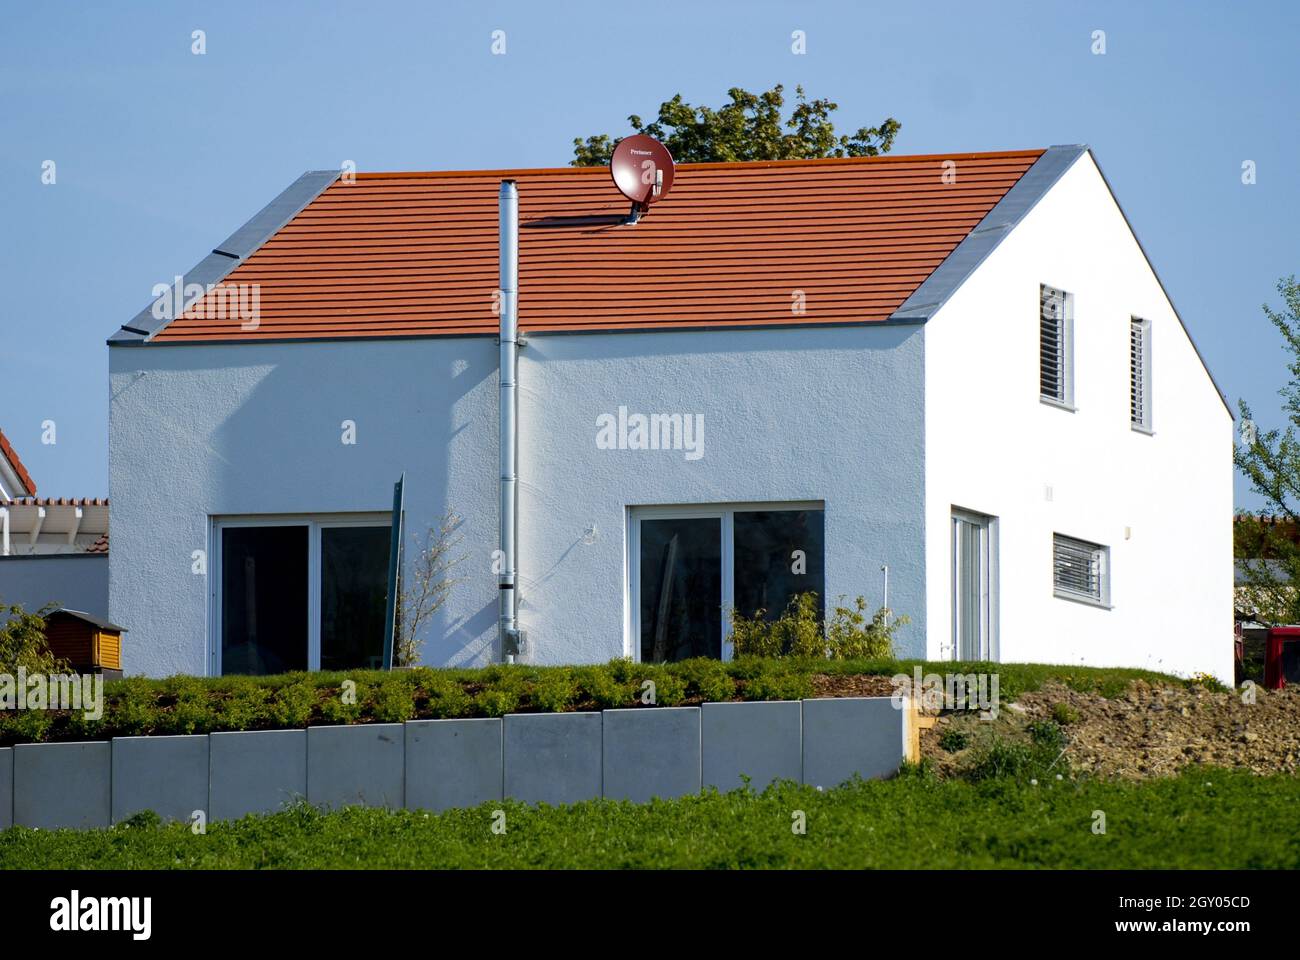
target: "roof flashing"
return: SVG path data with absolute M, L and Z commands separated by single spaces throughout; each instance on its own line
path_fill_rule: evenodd
M 183 288 L 197 283 L 206 289 L 220 282 L 323 192 L 341 173 L 337 170 L 316 170 L 305 173 L 215 248 L 179 280 Z M 158 317 L 154 311 L 163 298 L 159 296 L 107 340 L 109 346 L 144 343 L 153 338 L 184 310 L 173 310 L 174 316 Z

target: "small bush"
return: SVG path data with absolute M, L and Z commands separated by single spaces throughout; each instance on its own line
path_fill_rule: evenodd
M 1023 779 L 1029 776 L 1035 765 L 1033 752 L 1024 744 L 1016 743 L 997 737 L 976 759 L 965 771 L 968 779 L 976 782 L 1007 778 Z
M 751 657 L 775 658 L 784 657 L 824 660 L 887 660 L 893 658 L 893 638 L 898 627 L 909 622 L 907 617 L 891 618 L 891 612 L 881 607 L 868 619 L 865 598 L 857 597 L 852 606 L 837 605 L 828 620 L 822 622 L 817 593 L 805 592 L 793 597 L 781 615 L 774 619 L 767 619 L 767 610 L 759 609 L 749 618 L 735 610 L 731 611 L 733 649 L 738 658 Z
M 38 674 L 48 675 L 68 672 L 68 665 L 49 651 L 45 635 L 45 621 L 43 616 L 53 608 L 47 606 L 35 613 L 28 613 L 21 604 L 0 604 L 0 673 L 16 674 L 21 667 L 29 674 Z
M 1028 724 L 1026 729 L 1035 745 L 1058 754 L 1066 745 L 1067 739 L 1061 727 L 1055 721 L 1033 721 Z
M 1067 704 L 1058 702 L 1052 708 L 1051 714 L 1054 721 L 1061 726 L 1067 726 L 1077 722 L 1079 718 L 1078 712 Z
M 949 753 L 955 753 L 965 749 L 969 746 L 970 738 L 968 733 L 948 727 L 940 735 L 938 741 L 940 748 Z
M 571 670 L 563 667 L 543 672 L 534 683 L 532 697 L 534 704 L 544 712 L 563 712 L 571 710 L 578 695 L 578 684 Z

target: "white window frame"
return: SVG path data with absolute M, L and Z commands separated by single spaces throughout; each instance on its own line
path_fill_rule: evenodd
M 949 642 L 951 646 L 951 660 L 959 660 L 961 656 L 958 627 L 959 605 L 957 601 L 958 545 L 958 520 L 980 526 L 983 535 L 982 552 L 986 559 L 984 593 L 987 597 L 986 609 L 981 612 L 987 634 L 989 654 L 987 660 L 1000 663 L 999 618 L 999 517 L 954 506 L 951 510 L 950 552 L 952 561 L 950 595 L 952 629 Z
M 1072 412 L 1078 411 L 1075 405 L 1074 346 L 1074 295 L 1064 289 L 1047 284 L 1039 284 L 1039 315 L 1038 319 L 1039 355 L 1039 396 L 1041 402 L 1055 408 Z M 1062 355 L 1061 390 L 1062 394 L 1060 398 L 1047 395 L 1042 392 L 1042 357 L 1041 353 L 1042 321 L 1042 306 L 1044 297 L 1049 292 L 1062 295 L 1061 344 Z
M 1111 598 L 1111 555 L 1110 546 L 1070 535 L 1053 531 L 1051 554 L 1051 576 L 1053 593 L 1056 598 L 1085 604 L 1103 609 L 1112 609 Z M 1079 546 L 1091 548 L 1098 555 L 1098 578 L 1100 597 L 1059 586 L 1056 581 L 1056 542 L 1058 538 L 1071 542 Z
M 721 620 L 722 626 L 721 661 L 733 660 L 731 637 L 730 611 L 734 604 L 734 517 L 736 513 L 776 511 L 821 511 L 825 522 L 825 501 L 773 501 L 714 504 L 697 504 L 634 506 L 627 507 L 627 553 L 625 559 L 625 614 L 624 656 L 640 662 L 641 651 L 640 596 L 640 521 L 647 519 L 718 519 L 721 524 Z
M 1149 435 L 1153 434 L 1152 385 L 1152 326 L 1150 321 L 1137 317 L 1130 317 L 1130 343 L 1129 347 L 1130 365 L 1130 425 L 1132 430 Z M 1140 382 L 1143 418 L 1140 422 L 1132 418 L 1132 392 L 1135 378 Z M 1135 369 L 1132 356 L 1132 339 L 1135 328 L 1141 331 L 1142 349 L 1141 365 L 1139 369 Z
M 222 530 L 236 528 L 300 526 L 308 528 L 308 646 L 307 667 L 309 671 L 320 671 L 321 653 L 321 613 L 321 530 L 329 528 L 352 527 L 391 527 L 392 511 L 355 513 L 215 516 L 210 518 L 210 548 L 208 553 L 209 609 L 208 663 L 211 676 L 222 676 L 221 638 L 222 634 Z

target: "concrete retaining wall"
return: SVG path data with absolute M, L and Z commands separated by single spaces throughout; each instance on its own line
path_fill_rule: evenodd
M 898 769 L 906 748 L 905 714 L 888 698 L 849 698 L 782 702 L 705 704 L 702 708 L 639 708 L 587 713 L 509 715 L 502 719 L 439 720 L 187 736 L 117 738 L 110 742 L 28 744 L 0 750 L 0 829 L 15 825 L 47 829 L 106 827 L 148 808 L 169 819 L 187 820 L 199 809 L 212 821 L 272 812 L 299 797 L 326 808 L 354 805 L 439 810 L 510 798 L 532 803 L 561 804 L 602 797 L 642 802 L 697 793 L 702 787 L 736 790 L 747 776 L 756 791 L 781 778 L 830 788 L 856 775 L 868 778 L 888 776 Z

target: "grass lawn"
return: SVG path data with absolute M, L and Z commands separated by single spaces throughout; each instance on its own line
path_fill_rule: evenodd
M 1285 775 L 1263 777 L 1215 768 L 1201 768 L 1174 778 L 1147 781 L 1045 780 L 1035 785 L 1023 778 L 1003 777 L 978 782 L 938 780 L 923 771 L 908 770 L 894 780 L 850 784 L 826 792 L 789 783 L 762 793 L 708 794 L 646 805 L 595 801 L 559 808 L 534 808 L 511 802 L 440 814 L 354 808 L 325 815 L 304 805 L 278 814 L 209 826 L 206 835 L 194 835 L 187 824 L 123 826 L 103 831 L 38 831 L 19 827 L 0 833 L 0 867 L 33 869 L 354 868 L 1300 868 L 1300 834 L 1289 827 L 1300 804 L 1300 779 Z M 1105 812 L 1105 834 L 1093 833 L 1094 811 Z M 504 810 L 505 833 L 493 833 L 494 810 Z M 796 810 L 806 816 L 806 834 L 793 833 Z

